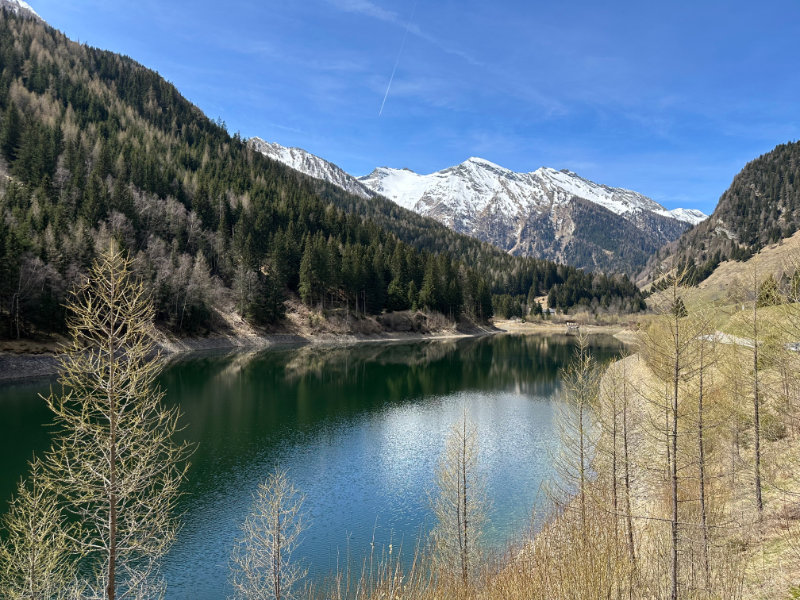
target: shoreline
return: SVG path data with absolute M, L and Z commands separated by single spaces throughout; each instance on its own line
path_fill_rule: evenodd
M 164 360 L 190 357 L 194 354 L 201 354 L 209 352 L 226 352 L 255 351 L 306 346 L 325 347 L 341 347 L 361 344 L 430 341 L 454 339 L 476 338 L 505 332 L 495 327 L 484 327 L 474 326 L 469 331 L 447 330 L 427 334 L 416 333 L 387 332 L 372 334 L 323 334 L 304 336 L 293 334 L 267 334 L 248 336 L 213 335 L 206 337 L 186 338 L 162 337 L 156 341 L 156 346 Z M 35 352 L 0 351 L 0 384 L 55 377 L 58 371 L 58 354 L 52 350 L 36 348 Z
M 554 335 L 567 333 L 566 323 L 558 323 L 535 321 L 524 322 L 515 320 L 499 320 L 494 322 L 495 327 L 502 330 L 498 333 L 530 335 Z M 589 335 L 609 335 L 627 345 L 635 345 L 637 341 L 637 333 L 626 325 L 609 325 L 585 324 L 580 325 L 580 329 Z
M 185 358 L 209 352 L 260 351 L 264 350 L 305 346 L 334 347 L 376 343 L 398 343 L 476 338 L 491 335 L 556 335 L 565 333 L 566 326 L 562 324 L 499 320 L 490 326 L 473 325 L 465 330 L 445 329 L 432 333 L 419 333 L 388 331 L 370 334 L 349 333 L 345 334 L 321 333 L 303 335 L 288 333 L 237 335 L 212 335 L 205 337 L 179 338 L 160 333 L 156 346 L 164 359 Z M 51 346 L 27 342 L 21 345 L 22 351 L 0 350 L 0 384 L 55 377 L 58 371 L 57 354 Z M 634 333 L 622 325 L 583 325 L 583 329 L 590 335 L 602 334 L 611 335 L 626 344 L 634 344 Z

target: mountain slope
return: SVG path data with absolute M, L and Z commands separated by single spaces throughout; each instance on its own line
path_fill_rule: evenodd
M 649 198 L 632 191 L 600 185 L 582 178 L 571 172 L 543 168 L 531 173 L 517 173 L 483 159 L 473 157 L 461 164 L 429 175 L 421 175 L 409 170 L 381 167 L 358 179 L 349 175 L 332 163 L 298 148 L 288 148 L 253 137 L 249 142 L 253 148 L 307 175 L 332 183 L 364 198 L 382 196 L 393 200 L 397 205 L 435 219 L 457 232 L 467 234 L 492 244 L 515 255 L 540 257 L 596 270 L 634 272 L 643 266 L 649 256 L 665 243 L 678 237 L 684 230 L 705 218 L 700 211 L 683 209 L 669 211 Z
M 372 198 L 377 194 L 337 166 L 302 149 L 284 147 L 279 144 L 265 141 L 258 137 L 254 137 L 247 140 L 250 147 L 264 155 L 308 176 L 326 181 L 335 185 L 352 194 L 365 198 Z
M 416 306 L 432 308 L 457 317 L 462 311 L 483 318 L 491 314 L 491 293 L 527 294 L 532 287 L 540 294 L 559 284 L 569 291 L 560 306 L 597 301 L 604 305 L 639 309 L 642 295 L 627 279 L 595 276 L 543 261 L 517 259 L 380 198 L 364 199 L 325 182 L 306 176 L 260 154 L 208 118 L 159 75 L 127 57 L 76 43 L 41 21 L 3 7 L 0 16 L 0 202 L 0 336 L 18 336 L 64 328 L 63 302 L 69 290 L 83 278 L 96 253 L 114 239 L 136 259 L 137 271 L 151 289 L 160 324 L 183 333 L 206 331 L 233 313 L 269 327 L 280 321 L 286 295 L 299 296 L 305 304 L 374 314 Z
M 639 277 L 643 283 L 656 277 L 676 264 L 686 265 L 694 282 L 699 282 L 709 275 L 720 262 L 730 259 L 745 259 L 766 246 L 793 235 L 800 227 L 800 142 L 791 142 L 779 146 L 749 163 L 735 177 L 731 185 L 722 195 L 712 215 L 705 221 L 662 249 L 650 261 Z
M 633 191 L 596 184 L 568 171 L 559 171 L 544 167 L 530 173 L 517 173 L 480 158 L 471 158 L 461 164 L 429 175 L 420 175 L 407 170 L 380 168 L 359 179 L 366 186 L 408 208 L 437 219 L 453 229 L 492 243 L 512 254 L 534 256 L 566 262 L 583 268 L 632 272 L 641 267 L 654 251 L 706 217 L 698 211 L 679 209 L 670 212 L 654 201 Z
M 22 0 L 0 0 L 0 9 L 5 9 L 10 11 L 17 15 L 24 17 L 30 17 L 42 20 L 41 18 L 30 5 Z

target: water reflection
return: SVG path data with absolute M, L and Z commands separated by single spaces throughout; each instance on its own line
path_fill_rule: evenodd
M 548 454 L 555 442 L 552 403 L 558 392 L 558 369 L 571 359 L 574 337 L 497 336 L 478 339 L 397 344 L 369 344 L 333 348 L 305 347 L 256 353 L 197 357 L 168 364 L 160 378 L 169 402 L 180 404 L 186 426 L 180 435 L 198 444 L 181 504 L 185 526 L 165 566 L 170 599 L 226 597 L 228 554 L 257 485 L 276 464 L 287 469 L 299 489 L 305 492 L 313 523 L 299 552 L 310 561 L 314 577 L 328 573 L 349 552 L 359 558 L 374 534 L 379 542 L 404 541 L 408 550 L 429 525 L 427 494 L 447 430 L 466 406 L 479 428 L 482 465 L 494 503 L 491 538 L 500 543 L 523 525 L 536 501 L 540 484 L 550 473 Z M 47 384 L 0 388 L 0 436 L 5 442 L 0 501 L 6 502 L 32 451 L 47 447 L 46 410 L 34 395 Z M 594 338 L 594 350 L 599 358 L 612 356 L 621 346 L 612 338 Z

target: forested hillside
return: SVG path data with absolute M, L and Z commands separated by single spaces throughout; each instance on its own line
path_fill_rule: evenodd
M 365 200 L 304 176 L 249 149 L 238 135 L 229 135 L 222 123 L 213 122 L 156 73 L 123 56 L 78 44 L 43 23 L 0 10 L 0 336 L 20 337 L 36 332 L 64 329 L 63 300 L 84 276 L 95 253 L 113 238 L 137 260 L 139 275 L 151 283 L 159 323 L 177 332 L 190 333 L 214 328 L 218 308 L 236 309 L 254 324 L 271 324 L 282 319 L 286 295 L 296 294 L 309 305 L 346 307 L 361 314 L 418 307 L 438 310 L 456 319 L 463 311 L 479 321 L 492 315 L 491 294 L 547 293 L 555 285 L 569 292 L 553 298 L 563 308 L 579 303 L 636 311 L 643 306 L 640 293 L 627 278 L 592 275 L 550 262 L 512 257 L 383 200 Z
M 766 246 L 793 235 L 800 227 L 800 142 L 791 142 L 779 146 L 747 164 L 734 179 L 730 187 L 723 193 L 713 214 L 706 220 L 687 232 L 675 242 L 666 246 L 651 260 L 643 278 L 655 278 L 675 263 L 687 270 L 689 282 L 695 284 L 708 277 L 721 262 L 727 260 L 745 260 Z

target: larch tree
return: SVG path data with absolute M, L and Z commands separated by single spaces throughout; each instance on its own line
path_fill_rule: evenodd
M 559 454 L 555 458 L 555 468 L 558 474 L 554 498 L 557 503 L 569 503 L 574 495 L 577 500 L 580 515 L 581 527 L 586 528 L 588 504 L 588 486 L 592 474 L 591 463 L 595 454 L 598 431 L 591 426 L 591 412 L 597 401 L 600 387 L 600 372 L 589 349 L 588 336 L 582 333 L 578 337 L 578 345 L 572 361 L 561 373 L 566 402 L 560 405 L 558 423 L 561 446 Z
M 69 522 L 58 502 L 50 480 L 37 458 L 30 463 L 30 472 L 27 482 L 22 480 L 3 520 L 3 540 L 0 544 L 0 597 L 9 600 L 46 600 L 67 598 L 74 581 L 79 556 L 74 551 L 74 540 L 80 536 L 77 524 Z
M 242 535 L 235 543 L 231 557 L 231 583 L 234 589 L 234 600 L 291 600 L 299 597 L 298 585 L 308 572 L 293 556 L 302 539 L 302 535 L 307 527 L 307 515 L 303 510 L 304 496 L 297 491 L 284 470 L 276 470 L 257 488 L 252 508 L 242 526 Z
M 634 437 L 635 424 L 631 416 L 631 398 L 634 393 L 629 384 L 626 364 L 623 360 L 621 367 L 621 378 L 622 382 L 621 399 L 621 430 L 624 497 L 627 540 L 630 560 L 635 570 L 636 564 L 636 549 L 635 545 L 631 497 L 632 499 L 632 461 L 631 442 Z
M 436 472 L 436 488 L 430 499 L 436 521 L 430 534 L 435 572 L 446 581 L 459 584 L 462 592 L 473 584 L 483 557 L 483 540 L 487 519 L 488 504 L 485 493 L 485 485 L 478 468 L 479 453 L 476 426 L 464 415 L 461 421 L 452 427 Z
M 681 500 L 681 470 L 679 452 L 679 436 L 683 430 L 678 426 L 682 420 L 686 393 L 685 382 L 695 368 L 695 345 L 698 332 L 685 304 L 686 289 L 682 285 L 686 280 L 686 272 L 677 272 L 672 277 L 670 286 L 665 289 L 660 299 L 659 316 L 646 332 L 643 340 L 642 351 L 648 365 L 659 380 L 665 384 L 664 390 L 654 395 L 663 399 L 663 404 L 656 400 L 657 412 L 664 411 L 665 417 L 663 428 L 659 433 L 665 434 L 668 469 L 667 477 L 670 503 L 670 512 L 668 520 L 670 526 L 669 563 L 669 596 L 671 600 L 677 600 L 680 591 L 679 554 L 679 508 Z
M 752 389 L 753 411 L 753 448 L 754 470 L 754 489 L 756 506 L 760 520 L 763 513 L 762 483 L 761 476 L 761 417 L 760 413 L 761 401 L 760 393 L 761 389 L 759 357 L 759 348 L 761 332 L 759 327 L 760 323 L 758 312 L 759 303 L 758 290 L 760 286 L 757 260 L 753 260 L 753 266 L 751 270 L 753 293 L 751 326 L 752 338 Z
M 631 445 L 635 434 L 635 426 L 631 413 L 631 402 L 633 390 L 628 380 L 628 358 L 622 358 L 607 368 L 601 379 L 598 405 L 595 412 L 598 423 L 603 433 L 603 443 L 598 446 L 598 452 L 603 460 L 602 466 L 603 472 L 607 471 L 611 492 L 611 508 L 615 525 L 615 536 L 620 527 L 619 520 L 624 519 L 624 535 L 630 561 L 633 566 L 636 562 L 633 520 L 631 505 L 633 472 Z
M 771 285 L 764 286 L 766 280 L 762 280 L 758 254 L 749 261 L 746 286 L 744 290 L 748 308 L 738 315 L 738 319 L 747 333 L 747 339 L 737 341 L 750 362 L 749 375 L 749 386 L 751 405 L 752 431 L 753 498 L 759 521 L 763 515 L 762 474 L 762 407 L 764 400 L 765 385 L 763 379 L 763 365 L 769 357 L 768 342 L 772 334 L 767 323 L 758 310 L 773 303 L 775 297 Z
M 711 586 L 711 578 L 709 552 L 710 545 L 709 536 L 709 517 L 707 481 L 709 473 L 708 464 L 707 401 L 710 387 L 710 376 L 715 359 L 716 341 L 716 335 L 711 326 L 710 315 L 697 310 L 695 318 L 696 322 L 696 331 L 700 334 L 696 336 L 695 385 L 693 390 L 696 401 L 696 410 L 695 431 L 697 446 L 697 467 L 698 497 L 702 540 L 701 545 L 701 556 L 704 587 L 708 591 Z
M 131 261 L 112 243 L 92 266 L 87 281 L 68 301 L 70 342 L 60 360 L 61 393 L 52 392 L 46 400 L 55 414 L 57 431 L 48 461 L 49 473 L 73 519 L 81 524 L 83 535 L 79 538 L 83 572 L 89 573 L 83 597 L 113 600 L 161 596 L 164 584 L 159 575 L 160 561 L 174 540 L 179 525 L 174 513 L 190 447 L 172 440 L 178 428 L 179 408 L 166 408 L 162 402 L 164 394 L 155 383 L 161 365 L 155 360 L 152 334 L 154 310 L 145 285 L 131 276 Z

